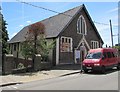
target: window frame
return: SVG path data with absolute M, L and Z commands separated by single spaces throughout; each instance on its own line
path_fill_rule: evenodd
M 108 58 L 112 58 L 112 56 L 111 52 L 107 52 L 107 56 Z
M 99 42 L 97 41 L 91 41 L 91 49 L 94 49 L 99 48 Z
M 65 43 L 67 43 L 71 45 L 67 48 L 68 50 L 69 51 L 65 51 L 59 50 L 62 52 L 73 52 L 73 39 L 70 37 L 63 37 L 62 35 L 61 39 L 60 44 L 61 42 L 60 47 L 62 50 L 62 44 Z M 63 41 L 64 38 L 64 42 Z M 69 42 L 70 39 L 70 43 Z M 66 39 L 67 39 L 67 40 L 66 41 Z
M 82 14 L 78 19 L 77 22 L 77 33 L 80 34 L 87 35 L 87 27 L 85 19 Z M 84 32 L 83 30 L 84 27 Z M 84 25 L 83 26 L 83 24 L 84 24 Z
M 108 58 L 107 52 L 103 52 L 103 55 L 105 59 Z

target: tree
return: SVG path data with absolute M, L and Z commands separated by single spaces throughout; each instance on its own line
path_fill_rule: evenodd
M 37 42 L 38 38 L 43 38 L 44 36 L 45 31 L 45 27 L 44 24 L 40 23 L 42 22 L 38 22 L 29 26 L 29 30 L 27 34 L 26 41 L 33 43 L 31 44 L 33 47 L 32 57 L 33 63 L 34 65 L 35 55 L 35 54 L 39 54 L 37 52 Z M 33 64 L 33 68 L 34 70 L 34 66 Z
M 31 42 L 27 41 L 26 41 L 22 43 L 22 48 L 21 53 L 22 55 L 25 59 L 26 61 L 28 58 L 32 58 L 33 48 L 33 46 Z
M 54 47 L 55 45 L 55 41 L 52 41 L 48 43 L 46 39 L 44 38 L 40 40 L 38 44 L 38 48 L 39 46 L 38 50 L 41 55 L 42 59 L 42 61 L 48 61 L 48 57 L 50 52 Z
M 118 49 L 118 53 L 120 57 L 120 46 L 114 46 L 114 48 Z
M 2 14 L 1 13 L 2 19 L 1 20 L 3 21 L 0 21 L 1 22 L 3 23 L 1 23 L 2 27 L 1 25 L 2 29 L 2 41 L 1 39 L 2 43 L 2 54 L 7 54 L 8 52 L 8 45 L 7 41 L 9 40 L 7 30 L 7 26 L 6 28 L 7 23 L 6 22 L 3 18 Z
M 40 38 L 40 35 L 43 39 L 42 35 L 43 36 L 45 32 L 45 28 L 44 24 L 40 23 L 42 22 L 38 22 L 29 26 L 29 32 L 30 36 L 29 34 L 29 39 L 32 38 L 34 45 L 34 51 L 33 49 L 35 55 L 36 54 L 37 54 L 36 48 L 37 50 L 37 45 L 38 35 Z
M 9 38 L 8 39 L 7 27 L 6 26 L 7 24 L 3 17 L 3 14 L 2 16 L 1 11 L 0 12 L 0 49 L 1 51 L 0 52 L 3 52 L 1 53 L 0 54 L 3 54 L 1 55 L 2 59 L 2 74 L 4 74 L 4 55 L 8 53 L 8 43 L 7 42 Z M 1 8 L 0 6 L 0 10 L 1 10 Z
M 7 25 L 6 21 L 3 20 L 2 25 L 2 54 L 8 54 L 9 49 L 8 48 L 8 43 L 7 42 L 9 38 L 8 39 L 8 34 L 6 28 L 7 28 L 6 25 Z

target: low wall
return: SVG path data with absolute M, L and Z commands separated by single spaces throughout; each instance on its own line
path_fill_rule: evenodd
M 15 66 L 15 61 L 14 63 L 15 59 L 13 56 L 14 55 L 5 55 L 4 58 L 3 67 L 4 65 L 3 69 L 4 67 L 3 71 L 4 70 L 3 72 L 2 70 L 3 74 L 11 74 L 12 72 L 12 70 Z
M 18 73 L 25 72 L 31 70 L 33 67 L 34 65 L 34 70 L 36 71 L 40 70 L 49 69 L 52 67 L 52 63 L 48 62 L 41 62 L 41 56 L 40 55 L 36 55 L 36 57 L 33 65 L 33 61 L 31 60 L 27 60 L 19 58 L 13 57 L 13 55 L 5 55 L 4 58 L 4 65 L 3 63 L 4 67 L 3 66 L 4 70 L 3 72 L 5 72 L 2 74 L 7 74 Z
M 22 69 L 20 70 L 27 68 L 25 69 L 32 67 L 33 65 L 32 60 L 27 60 L 14 57 L 12 56 L 14 55 L 5 55 L 4 58 L 4 63 L 3 61 L 4 65 L 3 63 L 4 68 L 3 66 L 4 70 L 3 68 L 4 71 L 1 72 L 5 72 L 2 74 L 10 74 L 14 72 L 16 71 L 14 70 L 20 69 Z
M 34 56 L 36 57 L 34 63 L 34 70 L 36 71 L 40 70 L 49 69 L 52 67 L 52 63 L 51 62 L 47 62 L 41 61 L 41 55 L 37 54 L 39 55 Z

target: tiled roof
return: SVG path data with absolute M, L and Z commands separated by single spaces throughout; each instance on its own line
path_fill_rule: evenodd
M 50 38 L 57 37 L 59 34 L 63 29 L 70 21 L 77 13 L 83 6 L 83 5 L 76 7 L 67 11 L 63 13 L 61 13 L 57 15 L 51 17 L 44 20 L 38 22 L 42 22 L 45 26 L 45 32 L 46 38 Z M 25 37 L 27 32 L 28 32 L 28 26 L 25 27 L 12 38 L 9 42 L 10 43 L 22 42 L 25 41 Z

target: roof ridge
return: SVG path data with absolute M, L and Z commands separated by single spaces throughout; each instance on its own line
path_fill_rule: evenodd
M 52 16 L 48 18 L 41 20 L 42 21 L 43 21 L 50 18 L 57 16 L 61 14 L 65 15 L 63 14 L 65 13 L 72 10 L 81 6 L 83 6 L 81 5 L 79 6 L 77 6 L 73 8 L 67 10 L 58 14 Z M 67 16 L 66 14 L 65 16 Z M 73 17 L 73 16 L 72 15 L 72 17 Z
M 68 12 L 69 11 L 73 10 L 81 6 L 82 6 L 84 5 L 81 5 L 77 6 L 73 8 L 67 10 L 63 12 L 57 14 L 44 19 L 36 22 L 34 23 L 45 21 L 45 20 L 50 19 L 54 17 L 59 16 L 61 14 L 63 14 L 64 16 L 64 13 Z M 33 23 L 28 25 L 27 24 L 28 27 L 33 24 L 35 24 Z M 65 14 L 66 17 L 68 15 L 70 18 L 70 16 L 71 15 Z M 73 17 L 72 15 L 71 17 Z M 25 26 L 25 27 L 26 27 L 26 26 Z

